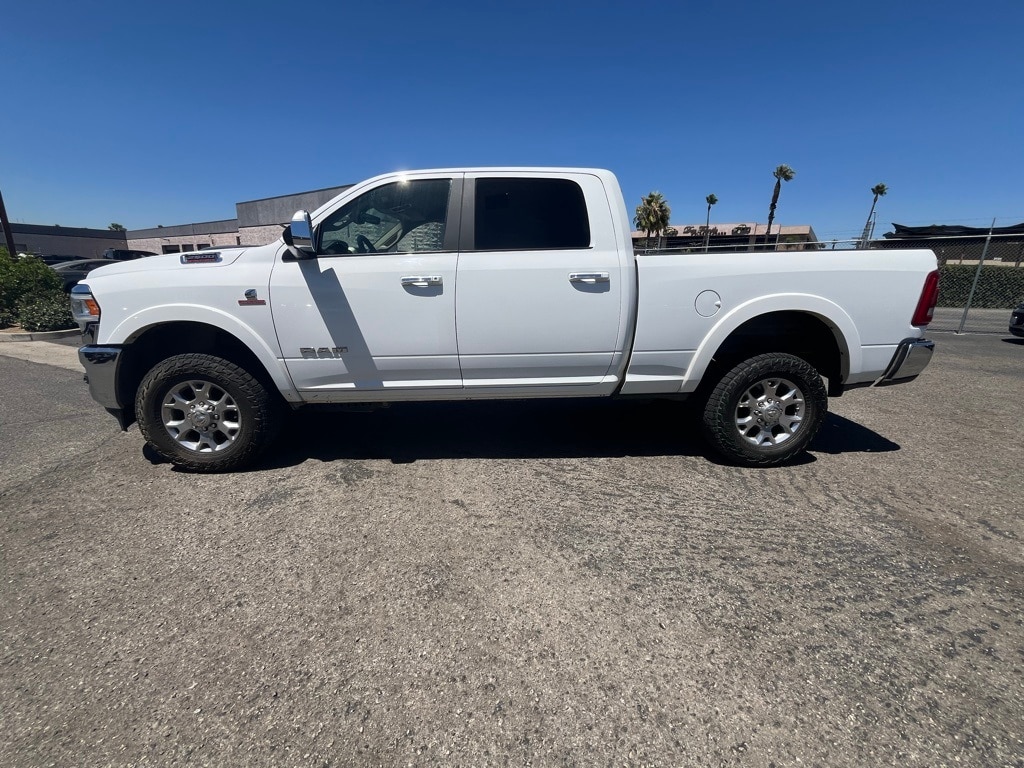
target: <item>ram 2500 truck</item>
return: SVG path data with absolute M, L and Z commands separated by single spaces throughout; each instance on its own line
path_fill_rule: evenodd
M 125 429 L 136 419 L 147 442 L 171 462 L 193 471 L 224 471 L 247 465 L 269 444 L 286 409 L 321 404 L 438 400 L 626 396 L 698 398 L 704 434 L 718 452 L 737 464 L 765 466 L 784 462 L 807 447 L 822 423 L 828 400 L 848 388 L 910 381 L 927 366 L 934 344 L 922 338 L 937 297 L 936 259 L 929 250 L 634 253 L 627 210 L 616 178 L 609 171 L 588 169 L 486 168 L 405 172 L 379 176 L 351 187 L 311 214 L 300 210 L 277 242 L 263 246 L 148 257 L 97 269 L 73 290 L 72 303 L 86 342 L 79 352 L 93 396 Z

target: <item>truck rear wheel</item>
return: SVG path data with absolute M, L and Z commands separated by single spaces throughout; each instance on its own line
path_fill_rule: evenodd
M 718 380 L 705 404 L 703 415 L 703 431 L 714 449 L 730 462 L 744 466 L 763 467 L 781 464 L 804 450 L 818 432 L 827 411 L 827 393 L 818 372 L 804 360 L 790 354 L 774 353 L 759 355 L 739 363 Z
M 171 357 L 155 365 L 144 377 L 136 397 L 136 416 L 145 439 L 161 455 L 179 467 L 196 472 L 218 472 L 238 469 L 251 462 L 273 440 L 279 421 L 277 403 L 260 381 L 234 363 L 214 356 L 202 354 L 184 354 Z

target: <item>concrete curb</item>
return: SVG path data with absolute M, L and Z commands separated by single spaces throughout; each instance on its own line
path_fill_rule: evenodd
M 80 334 L 81 332 L 78 328 L 65 330 L 45 332 L 32 332 L 20 331 L 0 330 L 0 343 L 10 342 L 33 341 L 49 341 L 72 337 Z

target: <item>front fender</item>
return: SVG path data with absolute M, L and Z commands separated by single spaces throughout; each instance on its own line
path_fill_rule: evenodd
M 203 305 L 176 303 L 148 307 L 129 315 L 116 324 L 109 333 L 103 333 L 102 345 L 127 345 L 147 330 L 163 324 L 182 322 L 198 323 L 212 326 L 232 335 L 247 347 L 263 365 L 285 400 L 295 402 L 301 399 L 294 387 L 280 354 L 269 308 L 265 306 L 256 307 L 248 322 L 222 309 Z

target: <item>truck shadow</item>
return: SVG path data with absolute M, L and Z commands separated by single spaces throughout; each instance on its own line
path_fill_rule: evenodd
M 689 405 L 668 401 L 566 399 L 541 401 L 405 403 L 370 412 L 301 412 L 291 415 L 274 446 L 254 470 L 295 466 L 309 459 L 328 461 L 340 459 L 386 459 L 396 463 L 455 458 L 517 459 L 649 456 L 700 456 L 719 463 L 701 437 L 698 417 Z M 831 413 L 809 450 L 824 453 L 898 451 L 899 446 L 865 427 Z M 812 454 L 805 454 L 794 463 L 814 462 Z
M 900 450 L 900 445 L 855 422 L 829 412 L 821 429 L 808 448 L 812 452 L 832 454 L 849 453 L 880 453 Z

